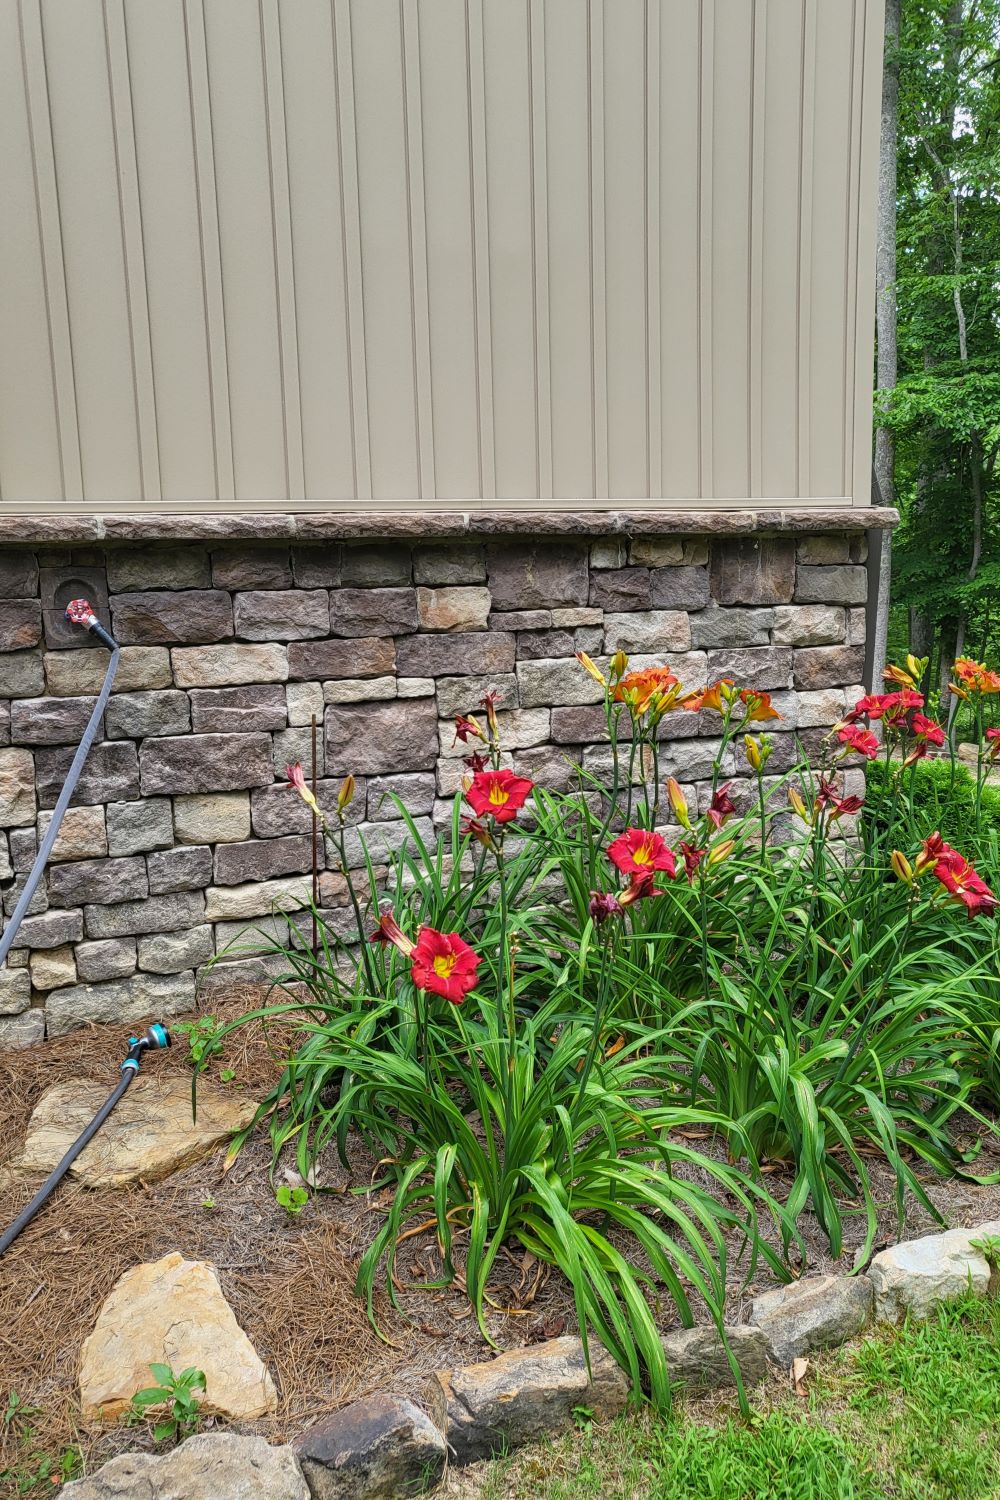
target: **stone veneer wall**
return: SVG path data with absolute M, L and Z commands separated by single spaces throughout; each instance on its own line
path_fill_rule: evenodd
M 605 763 L 598 687 L 572 658 L 579 648 L 599 659 L 622 647 L 644 664 L 667 660 L 692 687 L 725 675 L 772 693 L 780 713 L 772 770 L 788 769 L 798 736 L 811 750 L 862 686 L 868 585 L 865 525 L 891 526 L 892 512 L 796 514 L 508 518 L 494 522 L 437 516 L 339 527 L 351 540 L 306 540 L 320 528 L 283 518 L 233 522 L 246 538 L 233 543 L 221 518 L 129 522 L 95 521 L 22 523 L 22 534 L 0 550 L 0 891 L 9 917 L 100 685 L 108 653 L 67 630 L 56 607 L 60 585 L 77 578 L 123 646 L 113 695 L 42 883 L 0 980 L 0 1046 L 25 1045 L 91 1021 L 177 1014 L 193 1007 L 197 987 L 267 977 L 266 961 L 243 957 L 204 975 L 209 958 L 308 886 L 312 841 L 307 811 L 282 783 L 287 762 L 310 759 L 312 714 L 318 719 L 320 800 L 330 802 L 344 773 L 358 777 L 348 847 L 359 862 L 362 833 L 377 861 L 398 845 L 403 826 L 387 792 L 400 793 L 426 834 L 447 815 L 463 769 L 451 722 L 491 688 L 498 692 L 503 736 L 515 769 L 552 787 L 568 787 L 571 762 Z M 665 719 L 663 769 L 703 798 L 714 752 L 710 718 L 675 714 Z M 346 935 L 352 929 L 341 877 L 326 871 L 320 888 L 329 921 Z

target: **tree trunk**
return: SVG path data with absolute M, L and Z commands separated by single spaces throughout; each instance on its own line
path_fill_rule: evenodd
M 877 389 L 880 393 L 894 390 L 897 378 L 896 242 L 897 222 L 897 153 L 900 17 L 901 0 L 886 0 L 877 221 L 877 254 L 876 277 L 877 307 Z M 879 425 L 875 439 L 875 473 L 882 504 L 894 504 L 894 443 L 890 432 Z

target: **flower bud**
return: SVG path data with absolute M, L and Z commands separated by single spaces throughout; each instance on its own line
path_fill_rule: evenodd
M 607 680 L 603 674 L 588 654 L 583 651 L 576 651 L 576 658 L 593 679 L 599 683 L 602 687 L 607 687 Z
M 896 877 L 908 885 L 912 885 L 914 880 L 914 871 L 904 854 L 898 850 L 894 850 L 891 855 L 891 866 Z
M 810 813 L 807 809 L 803 799 L 798 791 L 794 788 L 789 788 L 788 795 L 788 800 L 793 810 L 800 819 L 808 826 L 812 826 L 813 819 Z
M 613 679 L 617 681 L 627 672 L 629 657 L 623 650 L 618 650 L 611 659 L 610 668 Z
M 666 787 L 670 803 L 681 826 L 687 830 L 691 829 L 691 824 L 688 806 L 680 786 L 674 777 L 670 777 L 666 783 Z
M 343 814 L 352 802 L 356 791 L 356 783 L 353 775 L 348 774 L 343 780 L 337 795 L 337 808 L 338 814 Z
M 710 851 L 707 858 L 707 865 L 711 867 L 721 863 L 730 857 L 735 847 L 735 840 L 729 839 L 714 846 Z

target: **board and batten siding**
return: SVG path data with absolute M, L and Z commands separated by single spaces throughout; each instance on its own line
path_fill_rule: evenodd
M 670 506 L 738 506 L 758 502 L 869 504 L 876 179 L 883 0 L 0 0 L 0 512 L 416 507 L 545 501 L 556 507 L 644 498 Z

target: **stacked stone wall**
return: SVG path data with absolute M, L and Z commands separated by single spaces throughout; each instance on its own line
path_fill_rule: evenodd
M 207 971 L 209 959 L 270 920 L 275 905 L 301 905 L 313 859 L 308 811 L 283 784 L 289 762 L 310 763 L 315 715 L 320 801 L 329 804 L 346 772 L 358 778 L 346 841 L 351 862 L 361 863 L 363 838 L 376 862 L 398 847 L 404 831 L 392 793 L 402 797 L 426 836 L 447 819 L 464 770 L 452 720 L 493 689 L 510 765 L 549 787 L 568 789 L 575 761 L 598 771 L 609 761 L 598 685 L 573 660 L 579 649 L 598 659 L 622 648 L 643 664 L 667 661 L 691 687 L 725 676 L 770 692 L 781 715 L 770 770 L 780 774 L 794 762 L 797 738 L 812 752 L 863 683 L 868 585 L 865 532 L 827 530 L 727 535 L 716 520 L 713 534 L 507 536 L 353 541 L 167 541 L 78 546 L 6 545 L 0 553 L 0 879 L 5 921 L 12 912 L 103 678 L 108 653 L 66 627 L 58 601 L 69 580 L 90 596 L 123 646 L 113 694 L 40 886 L 0 979 L 0 1046 L 24 1045 L 93 1021 L 181 1013 L 218 983 L 265 978 L 267 962 L 242 955 Z M 677 713 L 664 720 L 662 769 L 704 800 L 715 749 L 709 717 Z M 352 931 L 342 876 L 323 869 L 320 901 L 336 931 Z M 740 790 L 747 774 L 734 751 L 726 770 Z

